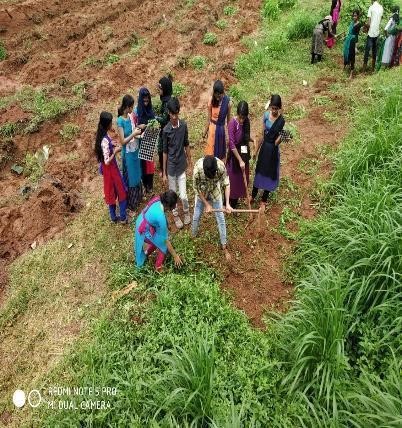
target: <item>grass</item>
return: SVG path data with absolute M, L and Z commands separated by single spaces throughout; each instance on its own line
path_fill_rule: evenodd
M 16 135 L 17 129 L 17 124 L 13 123 L 6 123 L 0 126 L 0 136 L 2 136 L 4 138 L 10 138 L 14 136 L 15 133 Z
M 80 129 L 79 125 L 72 123 L 66 123 L 60 131 L 60 135 L 61 135 L 63 141 L 69 141 L 74 140 L 75 137 L 79 134 L 80 130 Z
M 182 96 L 186 93 L 187 89 L 185 85 L 179 82 L 174 82 L 173 85 L 173 96 L 178 97 Z
M 341 427 L 346 426 L 366 427 L 397 424 L 400 413 L 400 363 L 396 356 L 400 355 L 401 308 L 401 188 L 400 75 L 399 70 L 390 70 L 345 86 L 346 105 L 352 107 L 351 118 L 354 128 L 335 157 L 335 171 L 330 183 L 319 190 L 326 206 L 314 221 L 302 223 L 297 250 L 290 261 L 288 271 L 296 287 L 293 306 L 286 314 L 268 314 L 266 332 L 251 328 L 244 314 L 234 308 L 219 286 L 221 262 L 214 253 L 199 258 L 197 248 L 215 238 L 209 229 L 195 245 L 186 232 L 174 235 L 174 245 L 187 262 L 183 270 L 177 271 L 169 260 L 165 274 L 159 276 L 149 267 L 139 271 L 133 266 L 131 234 L 107 224 L 105 204 L 93 201 L 67 230 L 65 237 L 41 247 L 15 262 L 11 270 L 11 290 L 0 316 L 1 345 L 8 356 L 23 341 L 23 355 L 5 363 L 2 390 L 11 391 L 15 388 L 7 378 L 32 387 L 37 383 L 45 390 L 49 385 L 112 385 L 119 393 L 110 398 L 112 410 L 70 412 L 40 408 L 25 416 L 33 426 L 214 426 L 265 426 L 282 427 L 305 426 Z M 279 30 L 298 12 L 281 2 L 272 3 L 284 8 L 276 22 L 266 19 L 256 46 L 237 61 L 236 72 L 241 79 L 231 90 L 254 105 L 273 91 L 290 96 L 308 75 L 309 83 L 320 77 L 338 73 L 330 70 L 338 51 L 329 52 L 323 64 L 313 68 L 308 63 L 308 40 L 296 40 L 293 45 Z M 91 328 L 73 348 L 65 346 L 66 358 L 49 368 L 36 364 L 27 368 L 28 354 L 33 362 L 52 360 L 49 344 L 57 343 L 55 337 L 48 337 L 52 319 L 62 318 L 64 325 L 77 320 L 77 313 L 85 328 L 90 318 L 96 318 Z M 275 203 L 287 200 L 282 218 L 284 226 L 295 219 L 301 190 L 293 181 L 284 177 Z M 136 285 L 131 292 L 112 303 L 111 293 L 130 284 Z M 194 141 L 205 123 L 205 116 L 195 113 L 190 119 L 195 123 Z M 217 270 L 207 267 L 208 259 L 212 259 Z M 70 242 L 76 243 L 71 252 L 68 248 Z M 294 116 L 304 114 L 295 108 Z
M 226 6 L 225 6 L 223 11 L 225 16 L 232 16 L 238 13 L 238 8 L 236 6 L 232 5 L 228 5 Z
M 0 61 L 2 61 L 6 59 L 7 57 L 7 52 L 5 47 L 3 43 L 0 40 Z

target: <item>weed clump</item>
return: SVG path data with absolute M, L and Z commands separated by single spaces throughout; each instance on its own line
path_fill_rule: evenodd
M 203 44 L 212 46 L 217 44 L 218 40 L 218 39 L 215 33 L 211 32 L 207 32 L 204 36 L 203 40 Z

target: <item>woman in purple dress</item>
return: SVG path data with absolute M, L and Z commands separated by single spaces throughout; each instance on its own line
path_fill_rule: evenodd
M 229 146 L 227 164 L 227 170 L 230 182 L 230 204 L 232 208 L 236 208 L 238 204 L 238 199 L 247 196 L 246 188 L 244 183 L 243 174 L 245 174 L 247 186 L 249 182 L 249 163 L 251 156 L 249 142 L 254 140 L 250 140 L 250 122 L 248 117 L 249 111 L 247 102 L 241 101 L 237 107 L 237 115 L 231 119 L 228 126 Z
M 264 191 L 261 200 L 261 207 L 265 208 L 268 198 L 270 192 L 275 191 L 279 184 L 280 155 L 279 146 L 281 140 L 280 133 L 285 125 L 285 121 L 281 113 L 282 106 L 281 97 L 278 95 L 272 95 L 267 111 L 264 113 L 263 124 L 263 138 L 256 150 L 258 157 L 254 182 L 252 193 L 252 198 L 251 202 L 254 202 L 260 188 Z

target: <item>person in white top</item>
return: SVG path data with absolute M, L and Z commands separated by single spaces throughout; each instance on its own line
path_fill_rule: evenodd
M 367 68 L 368 59 L 370 55 L 370 51 L 372 51 L 372 69 L 374 72 L 377 53 L 377 45 L 378 37 L 380 33 L 380 25 L 383 13 L 383 8 L 378 1 L 372 1 L 372 5 L 369 7 L 367 17 L 368 15 L 368 23 L 369 27 L 367 40 L 366 42 L 364 58 L 363 70 L 364 72 Z

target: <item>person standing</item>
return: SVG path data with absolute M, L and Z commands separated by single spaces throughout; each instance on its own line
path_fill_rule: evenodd
M 174 97 L 169 100 L 167 104 L 170 120 L 163 130 L 162 138 L 163 142 L 163 180 L 165 184 L 168 183 L 169 189 L 175 192 L 178 188 L 184 214 L 184 225 L 190 224 L 191 220 L 189 209 L 189 205 L 186 187 L 186 170 L 188 166 L 192 168 L 191 152 L 189 145 L 187 123 L 183 120 L 179 120 L 180 104 L 177 98 Z M 174 220 L 177 228 L 180 229 L 184 226 L 176 207 L 173 211 Z
M 383 13 L 383 8 L 381 4 L 376 0 L 372 0 L 372 5 L 369 7 L 367 16 L 368 18 L 368 24 L 369 28 L 366 42 L 364 58 L 363 67 L 363 71 L 367 71 L 367 65 L 370 54 L 370 50 L 372 54 L 372 71 L 375 71 L 375 66 L 377 54 L 377 47 L 378 39 L 380 32 L 380 26 Z
M 152 105 L 151 96 L 148 88 L 142 87 L 139 92 L 138 103 L 136 110 L 136 114 L 138 122 L 138 125 L 142 125 L 146 126 L 150 120 L 155 119 L 155 114 Z M 155 169 L 155 164 L 153 160 L 152 161 L 142 160 L 141 164 L 142 168 L 142 180 L 146 193 L 149 194 L 153 192 L 153 180 Z
M 247 191 L 245 186 L 249 184 L 249 162 L 251 157 L 249 144 L 251 140 L 250 135 L 250 130 L 249 109 L 246 101 L 240 101 L 237 107 L 237 115 L 231 119 L 228 126 L 229 144 L 229 148 L 227 164 L 227 171 L 229 176 L 230 186 L 230 206 L 236 210 L 239 198 L 243 198 L 247 196 Z
M 113 115 L 108 112 L 101 112 L 99 120 L 95 144 L 95 152 L 97 159 L 100 164 L 100 170 L 103 176 L 104 194 L 105 201 L 109 208 L 110 220 L 115 223 L 119 221 L 126 222 L 127 195 L 122 176 L 118 167 L 116 159 L 116 154 L 121 151 L 122 147 L 114 143 L 109 133 L 112 127 Z M 118 200 L 120 213 L 119 218 L 116 214 L 116 200 Z
M 160 125 L 160 133 L 158 143 L 158 152 L 160 172 L 161 176 L 163 175 L 163 147 L 162 136 L 163 130 L 169 121 L 169 115 L 167 107 L 168 102 L 172 96 L 173 91 L 172 82 L 172 78 L 169 76 L 163 76 L 159 81 L 158 85 L 158 89 L 160 96 L 161 105 L 159 113 L 156 118 Z
M 264 190 L 261 200 L 261 208 L 265 209 L 269 194 L 277 188 L 279 184 L 280 170 L 280 154 L 279 145 L 281 141 L 280 133 L 283 129 L 285 124 L 285 120 L 281 114 L 282 106 L 281 96 L 277 95 L 272 95 L 268 107 L 268 111 L 264 112 L 263 123 L 263 137 L 257 149 L 258 156 L 252 193 L 252 198 L 251 202 L 253 203 L 257 196 L 260 189 Z
M 324 33 L 328 33 L 328 37 L 334 37 L 332 26 L 332 16 L 328 15 L 315 26 L 313 33 L 311 55 L 311 64 L 314 64 L 316 62 L 321 62 L 324 48 Z
M 225 159 L 226 151 L 226 142 L 225 121 L 228 125 L 231 117 L 231 111 L 230 98 L 225 94 L 225 90 L 222 81 L 216 80 L 213 86 L 213 92 L 211 100 L 208 103 L 208 121 L 204 132 L 203 137 L 207 139 L 207 144 L 205 150 L 205 155 L 214 156 L 221 160 Z
M 142 199 L 141 170 L 141 162 L 138 157 L 139 145 L 137 137 L 141 134 L 142 130 L 135 127 L 132 114 L 134 105 L 134 98 L 130 95 L 125 95 L 122 100 L 122 104 L 118 109 L 118 113 L 117 124 L 120 143 L 122 147 L 122 154 L 123 176 L 128 189 L 127 202 L 127 208 L 132 211 L 135 211 Z
M 350 68 L 350 78 L 354 77 L 353 76 L 355 65 L 356 47 L 360 30 L 363 25 L 359 20 L 360 11 L 354 10 L 352 14 L 352 21 L 348 29 L 348 33 L 345 39 L 343 48 L 344 64 L 345 69 L 349 64 Z
M 226 204 L 225 211 L 230 214 L 233 210 L 229 203 L 230 189 L 230 184 L 224 163 L 220 160 L 213 156 L 207 155 L 196 162 L 193 172 L 193 184 L 196 197 L 192 226 L 192 233 L 193 237 L 197 236 L 200 221 L 204 208 L 206 213 L 211 213 L 214 209 L 223 210 L 222 197 L 221 189 L 224 189 Z M 230 254 L 227 248 L 227 239 L 225 218 L 223 211 L 216 211 L 215 215 L 218 227 L 220 238 L 220 242 L 227 261 L 231 260 Z
M 143 266 L 148 256 L 156 250 L 157 254 L 155 265 L 155 269 L 159 272 L 161 271 L 168 252 L 172 255 L 176 267 L 182 266 L 182 261 L 180 257 L 174 249 L 169 239 L 168 230 L 168 226 L 165 212 L 174 209 L 177 203 L 177 194 L 170 190 L 152 198 L 136 220 L 134 248 L 136 262 L 136 266 L 139 268 Z
M 341 0 L 332 0 L 330 14 L 332 18 L 333 25 L 332 26 L 333 34 L 336 34 L 336 30 L 337 26 L 340 16 L 340 12 L 342 4 Z
M 399 12 L 400 9 L 399 6 L 394 6 L 392 10 L 393 13 L 386 26 L 384 30 L 387 36 L 387 37 L 384 43 L 383 52 L 381 62 L 382 65 L 386 67 L 390 67 L 393 53 L 395 45 L 396 36 L 398 32 L 398 26 L 400 21 Z

